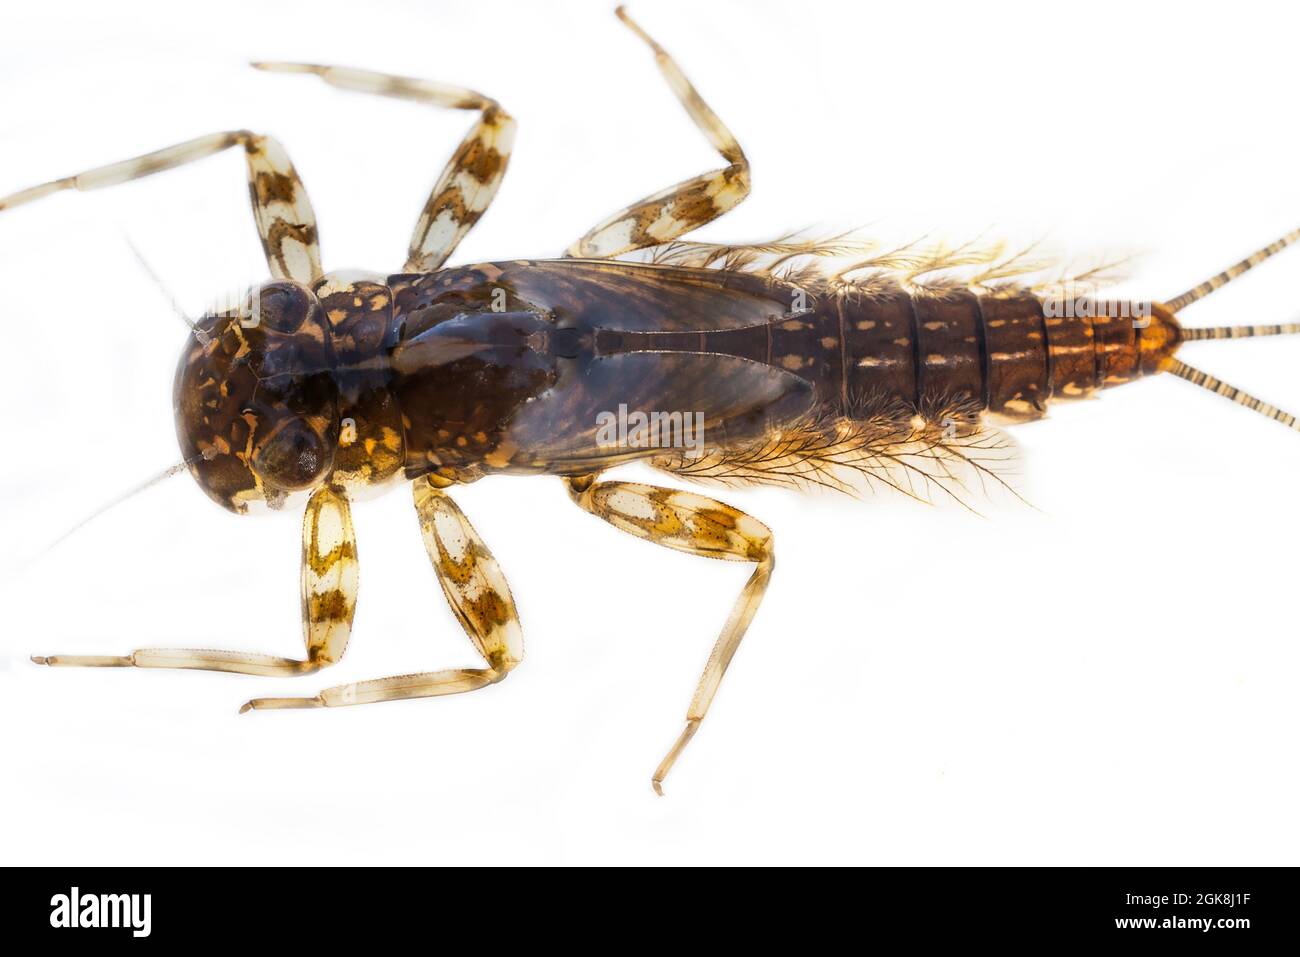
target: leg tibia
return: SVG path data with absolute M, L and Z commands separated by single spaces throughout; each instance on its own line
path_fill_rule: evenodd
M 726 168 L 703 174 L 651 195 L 610 216 L 569 247 L 566 255 L 591 258 L 605 258 L 666 243 L 717 218 L 738 204 L 748 195 L 750 184 L 748 161 L 735 137 L 699 94 L 672 57 L 619 7 L 616 14 L 654 53 L 657 64 L 673 92 L 698 128 L 728 164 Z
M 311 673 L 340 660 L 346 647 L 357 597 L 357 557 L 348 501 L 340 491 L 327 487 L 318 488 L 307 502 L 302 531 L 301 586 L 306 653 L 303 660 L 240 651 L 141 648 L 125 656 L 68 655 L 34 656 L 33 662 L 58 667 L 132 667 L 214 671 L 274 677 L 285 677 Z
M 250 709 L 265 710 L 347 706 L 406 699 L 450 695 L 476 690 L 501 680 L 507 673 L 486 669 L 455 669 L 438 672 L 420 673 L 358 682 L 325 689 L 312 698 L 261 698 L 251 700 L 241 708 L 241 713 Z
M 429 272 L 441 266 L 490 205 L 502 181 L 513 144 L 515 125 L 513 118 L 493 100 L 469 88 L 364 70 L 304 63 L 258 62 L 252 66 L 268 72 L 310 74 L 339 89 L 396 98 L 446 108 L 480 111 L 481 116 L 449 160 L 425 204 L 411 239 L 405 268 L 406 272 Z
M 253 214 L 270 271 L 277 278 L 310 283 L 322 274 L 315 216 L 304 186 L 283 147 L 275 139 L 240 129 L 210 134 L 156 151 L 39 185 L 0 199 L 0 212 L 66 189 L 85 191 L 107 187 L 172 169 L 236 146 L 244 147 Z
M 690 705 L 685 728 L 652 777 L 653 788 L 662 795 L 661 784 L 706 715 L 726 671 L 766 591 L 775 562 L 771 533 L 763 523 L 740 511 L 708 497 L 677 490 L 627 482 L 594 482 L 590 476 L 566 480 L 571 496 L 580 507 L 624 531 L 660 545 L 704 557 L 756 563 L 756 567 L 737 600 L 711 652 Z
M 187 649 L 161 649 L 140 649 L 126 656 L 67 655 L 33 656 L 33 663 L 56 667 L 131 667 L 214 671 L 274 677 L 285 677 L 311 673 L 323 666 L 319 662 L 242 652 Z
M 478 669 L 454 669 L 376 679 L 329 688 L 312 697 L 259 698 L 246 703 L 240 711 L 332 707 L 447 695 L 473 691 L 501 680 L 523 657 L 522 631 L 509 587 L 494 557 L 457 505 L 445 492 L 421 478 L 413 486 L 413 498 L 427 550 L 442 590 L 468 637 L 490 666 Z

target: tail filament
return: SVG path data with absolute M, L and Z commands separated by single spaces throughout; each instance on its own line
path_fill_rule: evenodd
M 1182 309 L 1215 291 L 1300 239 L 1300 229 L 1295 229 L 1234 265 L 1172 299 L 1167 301 L 1166 305 L 1173 313 L 1177 313 Z
M 1291 429 L 1300 431 L 1296 416 L 1281 410 L 1224 382 L 1209 374 L 1194 368 L 1174 358 L 1167 370 L 1192 383 L 1215 393 L 1278 422 Z

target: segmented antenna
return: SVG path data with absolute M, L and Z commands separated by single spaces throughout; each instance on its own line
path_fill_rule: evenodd
M 173 465 L 113 498 L 79 521 L 45 547 L 35 558 L 40 558 L 54 549 L 95 519 L 137 495 L 184 471 L 191 465 L 201 459 L 210 459 L 216 454 L 216 449 L 211 447 L 205 451 Z
M 1215 291 L 1300 239 L 1300 229 L 1296 229 L 1247 257 L 1241 261 L 1180 295 L 1166 302 L 1169 309 L 1175 313 Z
M 1296 416 L 1281 410 L 1224 382 L 1209 374 L 1194 368 L 1174 358 L 1168 370 L 1177 376 L 1274 420 L 1291 429 L 1300 431 Z

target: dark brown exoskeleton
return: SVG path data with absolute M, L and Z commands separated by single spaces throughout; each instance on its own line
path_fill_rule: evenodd
M 273 277 L 237 308 L 199 319 L 181 357 L 175 388 L 177 431 L 187 468 L 210 498 L 238 513 L 305 493 L 302 584 L 306 653 L 301 659 L 222 651 L 142 649 L 125 656 L 49 656 L 34 659 L 48 665 L 190 668 L 278 676 L 310 673 L 340 660 L 350 635 L 359 575 L 348 497 L 364 488 L 409 480 L 428 552 L 445 595 L 486 665 L 352 683 L 303 698 L 254 698 L 243 710 L 334 706 L 458 693 L 500 681 L 522 658 L 522 636 L 512 596 L 496 562 L 446 490 L 493 473 L 560 475 L 579 507 L 634 535 L 690 554 L 756 565 L 709 657 L 681 734 L 652 777 L 656 790 L 701 722 L 768 585 L 774 564 L 772 534 L 760 521 L 695 492 L 597 478 L 602 471 L 635 459 L 692 479 L 843 487 L 857 477 L 910 489 L 913 477 L 946 491 L 952 465 L 988 469 L 986 414 L 1017 422 L 1041 416 L 1049 403 L 1168 370 L 1294 427 L 1295 419 L 1187 366 L 1173 356 L 1183 340 L 1297 332 L 1296 325 L 1183 330 L 1174 314 L 1300 237 L 1298 230 L 1166 304 L 1074 299 L 1006 281 L 1024 270 L 994 253 L 916 248 L 872 253 L 862 241 L 792 241 L 726 246 L 678 241 L 680 236 L 728 211 L 749 193 L 749 166 L 739 145 L 666 53 L 620 10 L 619 15 L 651 48 L 673 91 L 727 164 L 635 203 L 594 228 L 558 260 L 498 262 L 445 270 L 443 263 L 487 207 L 505 172 L 515 122 L 497 103 L 471 90 L 355 70 L 298 64 L 257 64 L 263 70 L 314 74 L 339 87 L 480 112 L 479 118 L 440 177 L 416 227 L 404 272 L 384 277 L 323 273 L 312 205 L 285 151 L 274 139 L 244 131 L 221 133 L 29 189 L 0 200 L 0 210 L 67 188 L 92 189 L 151 174 L 234 146 L 245 150 L 254 215 Z M 652 262 L 626 262 L 616 256 L 653 249 Z M 955 281 L 952 267 L 973 265 L 983 272 Z M 847 257 L 852 260 L 835 273 L 817 264 Z

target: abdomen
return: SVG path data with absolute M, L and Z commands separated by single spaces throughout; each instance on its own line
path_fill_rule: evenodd
M 818 377 L 821 402 L 851 419 L 891 401 L 926 415 L 957 407 L 990 412 L 1016 421 L 1042 416 L 1050 400 L 1084 397 L 1099 389 L 1127 382 L 1158 369 L 1182 340 L 1174 317 L 1161 307 L 1134 303 L 1043 300 L 1029 292 L 981 296 L 962 289 L 941 294 L 909 293 L 901 290 L 871 294 L 839 293 L 820 302 L 804 336 L 779 328 L 774 332 L 775 362 L 793 364 L 800 351 L 816 359 L 804 367 Z

